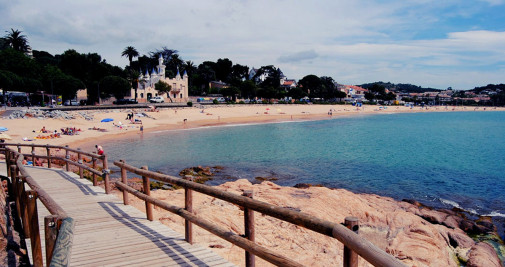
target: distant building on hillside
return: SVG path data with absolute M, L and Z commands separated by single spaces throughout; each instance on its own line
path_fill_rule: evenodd
M 228 88 L 229 86 L 230 85 L 226 83 L 221 81 L 211 81 L 209 84 L 209 88 Z
M 365 93 L 369 91 L 368 90 L 358 86 L 351 85 L 347 85 L 337 84 L 336 82 L 335 86 L 336 84 L 337 89 L 347 94 L 345 99 L 344 97 L 344 101 L 349 102 L 361 102 L 365 100 Z
M 296 88 L 297 85 L 296 80 L 292 79 L 281 79 L 281 87 L 286 88 L 288 90 L 293 89 L 291 88 Z
M 138 79 L 137 95 L 135 97 L 135 89 L 132 88 L 130 94 L 131 98 L 136 98 L 139 103 L 148 102 L 152 97 L 160 95 L 165 95 L 165 93 L 158 92 L 155 88 L 155 84 L 161 80 L 171 86 L 171 90 L 166 95 L 166 102 L 188 102 L 188 76 L 186 70 L 181 78 L 179 70 L 174 78 L 169 78 L 165 77 L 165 65 L 163 65 L 163 59 L 160 55 L 158 67 L 152 69 L 150 73 L 147 69 L 144 74 L 141 73 Z

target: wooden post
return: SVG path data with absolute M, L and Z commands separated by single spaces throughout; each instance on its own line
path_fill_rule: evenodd
M 150 196 L 150 181 L 149 177 L 145 176 L 142 176 L 144 193 L 145 194 L 148 196 Z M 153 210 L 152 203 L 145 201 L 146 212 L 147 218 L 148 220 L 153 221 Z M 148 170 L 148 166 L 145 166 L 141 167 L 141 169 L 146 170 Z M 124 171 L 126 172 L 125 168 Z
M 51 156 L 49 144 L 47 144 L 46 147 L 47 155 L 48 159 L 47 160 L 48 168 L 51 168 L 51 160 L 50 156 Z
M 41 245 L 38 217 L 37 206 L 36 202 L 37 198 L 37 193 L 31 190 L 26 192 L 27 196 L 26 200 L 27 204 L 29 220 L 30 228 L 30 238 L 32 250 L 33 266 L 43 266 L 43 261 Z
M 23 228 L 26 238 L 30 238 L 31 235 L 30 228 L 28 209 L 27 204 L 28 206 L 27 199 L 27 194 L 25 188 L 24 182 L 21 177 L 17 174 L 17 194 L 19 195 L 19 199 L 20 211 L 19 215 L 22 221 Z
M 248 208 L 244 208 L 244 217 L 245 233 L 245 237 L 250 240 L 250 241 L 255 242 L 255 237 L 254 216 L 254 211 Z M 245 250 L 246 267 L 254 267 L 255 265 L 255 255 Z M 246 197 L 253 198 L 253 190 L 244 190 L 243 194 L 242 195 Z
M 36 166 L 35 161 L 36 157 L 35 156 L 35 151 L 33 149 L 35 147 L 32 147 L 32 151 L 31 150 L 32 158 L 32 166 Z
M 185 239 L 187 243 L 193 244 L 193 238 L 192 223 L 188 220 L 186 218 L 185 223 Z M 192 190 L 185 187 L 184 192 L 185 190 L 185 208 L 187 212 L 193 213 L 192 206 Z M 185 179 L 189 181 L 193 181 L 193 177 L 189 176 L 185 176 L 184 180 Z
M 125 168 L 121 168 L 121 182 L 125 184 L 127 184 L 127 172 Z M 123 190 L 123 199 L 124 205 L 129 205 L 129 199 L 128 192 L 125 190 Z M 123 160 L 119 160 L 124 163 L 126 162 Z M 147 211 L 147 207 L 146 205 L 146 209 Z
M 68 161 L 70 158 L 69 149 L 68 151 L 69 146 L 67 145 L 65 145 L 65 157 Z M 66 170 L 67 172 L 70 171 L 69 164 L 70 163 L 66 162 Z
M 11 154 L 10 150 L 6 148 L 5 155 L 5 159 L 6 167 L 7 177 L 10 177 L 12 182 L 12 177 L 10 171 L 10 164 Z
M 45 236 L 46 258 L 46 266 L 50 266 L 51 261 L 52 259 L 54 248 L 58 235 L 59 226 L 61 225 L 61 221 L 63 221 L 56 215 L 50 215 L 45 217 L 44 216 Z
M 94 157 L 92 157 L 92 168 L 96 170 L 97 166 L 97 159 Z M 96 173 L 93 173 L 93 186 L 97 186 L 97 177 Z
M 79 164 L 83 164 L 82 155 L 80 152 L 78 152 L 78 162 Z M 79 168 L 79 174 L 81 180 L 83 177 L 83 169 L 80 165 Z M 78 151 L 81 151 L 81 149 L 79 148 L 77 148 Z
M 109 173 L 107 156 L 105 155 L 104 154 L 102 159 L 103 163 L 103 169 L 104 181 L 105 193 L 108 194 L 109 194 Z
M 16 206 L 16 210 L 19 217 L 22 218 L 23 215 L 21 207 L 21 194 L 19 188 L 19 182 L 18 180 L 19 178 L 16 170 L 17 166 L 13 164 L 10 165 L 10 170 L 12 185 L 14 193 L 14 198 Z M 26 224 L 26 220 L 22 220 L 23 226 Z
M 344 248 L 343 265 L 345 267 L 357 267 L 358 265 L 358 254 L 346 246 L 344 244 Z M 346 216 L 344 225 L 348 228 L 350 229 L 357 234 L 358 234 L 359 228 L 359 219 L 356 217 L 347 217 Z

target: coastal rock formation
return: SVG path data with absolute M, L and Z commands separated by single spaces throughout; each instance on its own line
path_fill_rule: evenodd
M 483 266 L 490 267 L 499 267 L 501 266 L 499 258 L 498 258 L 494 249 L 491 245 L 481 242 L 474 246 L 470 252 L 469 259 L 467 263 L 467 267 L 479 267 Z
M 303 212 L 325 220 L 342 223 L 347 216 L 359 217 L 360 227 L 360 234 L 382 249 L 393 255 L 409 266 L 459 266 L 458 260 L 467 261 L 475 266 L 495 266 L 480 264 L 487 263 L 487 259 L 497 259 L 496 253 L 481 243 L 476 244 L 465 232 L 458 227 L 460 223 L 444 215 L 432 212 L 413 204 L 371 194 L 356 194 L 343 189 L 332 189 L 321 187 L 307 187 L 299 188 L 279 186 L 269 181 L 258 184 L 253 184 L 244 179 L 226 183 L 216 187 L 229 192 L 240 194 L 245 190 L 253 190 L 255 199 L 283 207 Z M 259 244 L 308 266 L 337 266 L 342 264 L 343 245 L 335 239 L 331 238 L 271 217 L 255 213 L 256 241 Z M 193 196 L 193 209 L 196 214 L 210 220 L 236 234 L 243 234 L 243 211 L 233 204 L 195 192 Z M 210 247 L 215 251 L 237 265 L 244 265 L 244 252 L 239 248 L 195 226 L 194 241 L 203 246 Z M 184 232 L 183 220 L 175 215 L 156 207 L 155 217 L 180 233 Z M 179 206 L 184 206 L 184 190 L 165 191 L 159 190 L 152 192 L 152 196 Z M 143 201 L 135 200 L 133 205 L 142 210 L 144 206 Z M 267 262 L 257 259 L 258 266 L 271 266 Z M 359 266 L 371 266 L 361 258 Z M 430 221 L 423 217 L 433 217 Z M 432 223 L 438 221 L 446 223 Z M 499 262 L 491 260 L 490 263 Z

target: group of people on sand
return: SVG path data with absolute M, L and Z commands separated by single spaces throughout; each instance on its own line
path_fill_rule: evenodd
M 68 135 L 76 135 L 82 130 L 80 129 L 76 129 L 76 127 L 67 127 L 65 128 L 61 128 L 60 131 L 61 129 L 61 134 Z
M 42 133 L 52 133 L 49 135 L 44 135 L 40 134 L 35 137 L 35 139 L 50 139 L 57 138 L 61 137 L 59 132 L 58 134 L 57 130 L 56 129 L 53 133 L 51 130 L 47 130 L 45 126 L 43 126 L 39 132 Z M 35 132 L 35 131 L 36 130 L 32 131 Z

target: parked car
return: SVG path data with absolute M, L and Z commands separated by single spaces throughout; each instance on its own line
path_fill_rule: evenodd
M 81 104 L 76 100 L 66 100 L 64 103 L 65 106 L 78 106 Z
M 164 97 L 160 96 L 154 96 L 156 97 L 152 97 L 149 101 L 152 103 L 164 103 Z
M 118 105 L 127 104 L 137 104 L 138 102 L 134 99 L 119 99 L 115 101 L 112 103 Z

